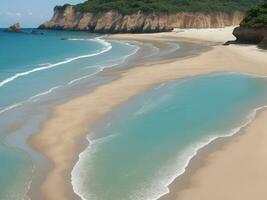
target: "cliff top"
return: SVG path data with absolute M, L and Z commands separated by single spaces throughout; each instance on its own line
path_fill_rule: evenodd
M 226 12 L 230 13 L 236 11 L 245 11 L 249 9 L 253 5 L 256 3 L 262 2 L 262 0 L 88 0 L 83 3 L 78 4 L 73 6 L 75 10 L 81 12 L 106 12 L 111 10 L 126 14 L 130 14 L 138 11 L 149 12 L 169 12 L 167 13 L 176 12 L 212 12 L 217 11 Z M 71 4 L 66 4 L 63 6 L 56 6 L 55 9 L 58 10 L 63 10 Z
M 244 19 L 241 23 L 240 25 L 241 27 L 250 28 L 261 28 L 266 27 L 267 29 L 267 0 L 265 0 L 265 2 L 259 5 L 255 6 L 248 11 L 245 18 Z

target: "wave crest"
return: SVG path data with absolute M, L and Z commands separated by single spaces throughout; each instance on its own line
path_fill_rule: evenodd
M 48 64 L 48 65 L 35 68 L 31 70 L 19 73 L 16 74 L 0 82 L 0 87 L 4 87 L 3 86 L 20 77 L 28 75 L 32 73 L 40 71 L 49 69 L 65 64 L 72 62 L 79 59 L 92 57 L 95 56 L 102 54 L 111 50 L 112 49 L 112 45 L 108 42 L 99 38 L 95 38 L 94 40 L 100 43 L 105 47 L 96 52 L 91 54 L 83 55 L 75 57 L 64 59 L 66 60 L 56 63 L 52 64 Z

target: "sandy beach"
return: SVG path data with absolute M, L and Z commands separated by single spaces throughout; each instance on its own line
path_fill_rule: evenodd
M 120 78 L 108 84 L 98 87 L 91 93 L 72 100 L 51 110 L 48 120 L 42 124 L 41 130 L 30 138 L 30 144 L 36 149 L 48 157 L 55 166 L 40 188 L 45 199 L 54 200 L 65 200 L 79 198 L 73 193 L 70 181 L 71 177 L 71 172 L 81 150 L 81 143 L 90 132 L 90 128 L 96 120 L 133 96 L 145 91 L 153 86 L 169 80 L 185 77 L 216 72 L 238 72 L 267 76 L 267 66 L 266 51 L 259 50 L 254 46 L 235 45 L 223 46 L 226 41 L 233 40 L 232 27 L 223 29 L 183 30 L 176 30 L 172 33 L 144 34 L 134 35 L 130 34 L 109 36 L 108 39 L 145 40 L 181 40 L 199 43 L 208 43 L 212 49 L 198 55 L 186 58 L 172 59 L 162 62 L 147 63 L 142 66 L 120 71 Z M 225 144 L 222 148 L 209 155 L 205 160 L 205 166 L 196 171 L 193 175 L 189 177 L 189 182 L 186 188 L 182 190 L 179 196 L 173 195 L 172 199 L 215 199 L 229 199 L 264 199 L 264 187 L 267 183 L 266 172 L 266 152 L 264 148 L 267 138 L 264 133 L 267 116 L 266 112 L 262 112 L 252 124 L 244 129 L 244 133 Z M 226 188 L 217 187 L 219 183 Z M 176 190 L 170 192 L 176 195 Z M 227 197 L 223 191 L 227 191 Z
M 266 126 L 267 113 L 265 109 L 262 111 L 258 112 L 256 119 L 243 129 L 242 129 L 237 135 L 211 145 L 214 149 L 209 150 L 210 146 L 206 147 L 207 152 L 200 153 L 200 161 L 194 160 L 192 162 L 188 167 L 189 173 L 173 183 L 170 188 L 171 192 L 162 198 L 162 200 L 170 200 L 213 199 L 219 200 L 236 199 L 241 199 L 245 200 L 256 199 L 262 200 L 266 198 L 267 193 L 266 186 L 267 175 L 266 170 L 267 165 L 266 158 L 267 154 L 266 145 L 267 137 L 266 133 L 267 125 Z

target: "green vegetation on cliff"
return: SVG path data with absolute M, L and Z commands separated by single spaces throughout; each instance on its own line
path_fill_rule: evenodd
M 255 6 L 248 11 L 246 16 L 244 20 L 242 21 L 240 25 L 241 27 L 250 28 L 261 28 L 266 27 L 267 29 L 267 0 L 265 0 L 265 2 L 259 5 Z
M 80 12 L 98 12 L 102 11 L 104 12 L 112 10 L 117 11 L 124 14 L 130 14 L 138 11 L 149 12 L 157 12 L 155 13 L 164 12 L 170 13 L 177 12 L 214 12 L 218 11 L 230 13 L 234 11 L 245 11 L 249 9 L 253 5 L 262 1 L 263 0 L 88 0 L 83 3 L 78 4 L 74 6 L 74 9 Z M 63 9 L 69 4 L 62 6 L 57 6 L 56 9 Z

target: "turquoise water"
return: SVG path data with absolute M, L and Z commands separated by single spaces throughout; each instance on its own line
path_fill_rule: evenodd
M 24 199 L 21 197 L 25 197 L 31 179 L 32 167 L 31 158 L 24 152 L 17 149 L 12 149 L 14 148 L 7 147 L 0 143 L 0 163 L 1 161 L 0 168 L 0 200 L 19 200 Z
M 155 199 L 167 192 L 167 187 L 173 179 L 183 172 L 186 165 L 198 149 L 217 137 L 233 134 L 252 117 L 251 113 L 257 108 L 265 105 L 267 98 L 267 79 L 235 74 L 214 74 L 207 76 L 201 76 L 168 82 L 152 89 L 145 93 L 133 98 L 101 119 L 95 126 L 89 137 L 90 144 L 86 150 L 80 155 L 80 159 L 72 173 L 72 181 L 75 192 L 87 200 L 146 200 Z M 70 88 L 84 80 L 94 78 L 92 82 L 100 79 L 99 72 L 106 68 L 116 66 L 138 51 L 139 47 L 132 43 L 105 40 L 94 34 L 74 32 L 48 31 L 42 36 L 37 35 L 5 33 L 0 29 L 0 189 L 0 200 L 20 200 L 25 197 L 32 179 L 33 166 L 37 166 L 33 157 L 38 155 L 31 156 L 28 152 L 29 148 L 26 143 L 27 137 L 38 130 L 38 124 L 45 119 L 47 107 L 43 106 L 42 98 L 59 94 L 62 88 Z M 156 57 L 160 54 L 166 55 L 151 44 L 146 49 L 152 49 L 152 55 Z M 180 47 L 169 45 L 171 52 L 165 51 L 167 55 Z M 25 114 L 23 109 L 26 105 L 32 109 L 30 113 Z M 12 136 L 5 137 L 12 132 Z M 76 92 L 70 89 L 69 93 Z
M 217 137 L 234 134 L 252 118 L 256 108 L 266 105 L 267 99 L 267 79 L 263 78 L 234 74 L 215 74 L 206 76 L 201 76 L 171 81 L 134 98 L 104 117 L 94 128 L 88 139 L 90 144 L 86 150 L 80 154 L 80 159 L 72 173 L 72 182 L 76 193 L 87 200 L 145 200 L 156 199 L 169 191 L 167 187 L 178 175 L 184 172 L 185 167 L 196 151 Z
M 84 80 L 95 78 L 103 69 L 115 66 L 123 62 L 137 51 L 139 47 L 130 43 L 115 41 L 107 41 L 94 34 L 75 32 L 49 31 L 43 31 L 44 35 L 19 34 L 5 33 L 0 28 L 0 136 L 0 200 L 20 200 L 25 197 L 29 186 L 31 182 L 33 166 L 35 166 L 33 157 L 28 153 L 29 148 L 26 143 L 27 138 L 33 131 L 37 132 L 38 123 L 45 118 L 46 111 L 42 100 L 59 93 L 62 88 L 70 88 Z M 10 137 L 13 139 L 10 142 L 14 147 L 7 146 L 7 142 Z M 26 29 L 25 32 L 30 32 L 30 29 Z M 69 93 L 73 93 L 76 91 L 70 90 Z M 12 133 L 17 136 L 8 136 Z M 24 111 L 27 106 L 28 110 Z M 55 102 L 53 98 L 51 102 Z
M 66 85 L 74 84 L 81 79 L 90 78 L 104 69 L 124 61 L 128 56 L 133 54 L 138 50 L 137 46 L 127 43 L 112 41 L 106 41 L 93 34 L 77 32 L 45 31 L 45 35 L 41 36 L 28 34 L 18 34 L 6 33 L 0 31 L 0 97 L 0 114 L 13 107 L 21 105 L 24 101 L 31 101 L 45 94 L 50 93 Z M 63 37 L 68 40 L 62 40 Z

